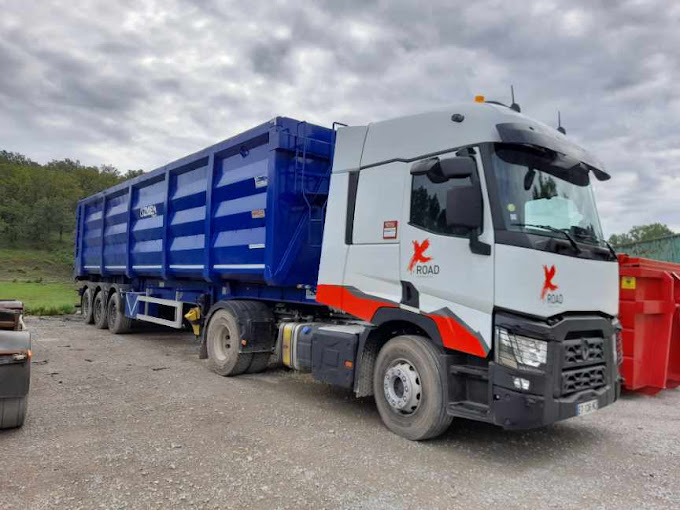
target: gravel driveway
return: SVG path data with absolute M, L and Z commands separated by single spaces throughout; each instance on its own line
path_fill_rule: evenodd
M 197 345 L 189 333 L 150 329 L 119 337 L 80 323 L 77 317 L 26 320 L 33 333 L 35 354 L 27 422 L 22 429 L 0 432 L 0 508 L 291 508 L 417 509 L 422 508 L 680 508 L 680 390 L 669 390 L 654 397 L 626 394 L 617 404 L 591 415 L 530 432 L 507 432 L 486 424 L 457 420 L 441 439 L 419 443 L 408 442 L 384 429 L 371 398 L 358 400 L 349 392 L 314 382 L 308 377 L 282 370 L 228 379 L 212 374 L 197 356 Z

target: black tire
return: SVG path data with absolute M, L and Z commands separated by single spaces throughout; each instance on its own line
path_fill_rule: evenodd
M 265 304 L 260 302 L 243 300 L 224 303 L 221 308 L 213 313 L 208 324 L 206 334 L 206 343 L 209 363 L 209 367 L 216 373 L 223 376 L 235 376 L 246 372 L 251 373 L 260 372 L 266 369 L 271 353 L 247 353 L 241 352 L 241 342 L 244 338 L 244 325 L 252 321 L 258 321 L 273 320 L 273 314 Z M 275 341 L 273 337 L 271 341 L 272 348 Z
M 99 291 L 95 296 L 93 303 L 93 313 L 94 325 L 99 329 L 106 329 L 108 325 L 107 312 L 104 299 L 104 295 L 103 291 Z
M 378 355 L 373 376 L 373 388 L 377 408 L 383 422 L 391 431 L 407 439 L 416 441 L 432 438 L 442 434 L 450 425 L 453 418 L 446 413 L 446 398 L 444 388 L 444 369 L 438 357 L 438 351 L 428 338 L 414 335 L 406 335 L 393 338 L 384 345 Z M 391 387 L 393 392 L 392 397 L 397 394 L 399 385 L 401 385 L 403 399 L 409 398 L 405 408 L 397 409 L 395 405 L 399 405 L 401 401 L 393 399 L 393 405 L 388 402 Z M 407 381 L 405 384 L 396 374 L 403 374 Z M 410 393 L 405 390 L 408 386 Z
M 0 429 L 5 429 L 21 427 L 24 423 L 27 409 L 28 396 L 23 396 L 25 397 L 0 399 Z
M 119 292 L 116 292 L 109 297 L 109 301 L 107 307 L 108 329 L 114 334 L 121 334 L 129 332 L 132 327 L 132 319 L 126 316 L 124 312 L 124 306 L 121 301 Z
M 249 373 L 259 373 L 265 371 L 269 365 L 270 360 L 272 356 L 272 353 L 254 353 L 251 363 L 246 372 Z
M 212 315 L 206 332 L 209 366 L 211 370 L 222 376 L 234 376 L 245 372 L 252 360 L 252 353 L 240 353 L 240 343 L 242 335 L 240 324 L 236 316 L 230 309 L 219 309 Z
M 86 288 L 82 294 L 81 299 L 81 314 L 83 318 L 84 324 L 92 324 L 94 321 L 93 313 L 92 292 L 91 288 Z

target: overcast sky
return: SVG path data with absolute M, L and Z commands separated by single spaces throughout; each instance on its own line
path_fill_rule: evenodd
M 39 162 L 69 157 L 87 164 L 110 164 L 122 170 L 141 168 L 149 170 L 281 114 L 329 126 L 335 120 L 356 125 L 472 100 L 475 94 L 509 102 L 509 84 L 513 84 L 524 113 L 555 126 L 558 108 L 569 136 L 599 155 L 614 179 L 595 188 L 606 234 L 624 231 L 633 225 L 659 221 L 680 232 L 680 1 L 464 1 L 256 1 L 156 1 L 0 0 L 0 149 L 22 153 Z

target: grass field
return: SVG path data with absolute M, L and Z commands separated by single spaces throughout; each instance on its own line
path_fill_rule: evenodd
M 71 250 L 61 247 L 50 250 L 41 250 L 33 248 L 0 248 L 0 281 L 19 281 L 62 282 L 71 280 L 72 256 Z
M 75 291 L 76 287 L 71 275 L 72 252 L 71 243 L 55 244 L 51 250 L 42 250 L 31 247 L 6 247 L 0 248 L 0 299 L 18 299 L 24 302 L 27 314 L 34 315 L 53 315 L 73 313 L 78 297 Z
M 17 299 L 23 302 L 26 308 L 25 311 L 27 315 L 54 315 L 74 313 L 78 296 L 75 290 L 75 285 L 70 283 L 38 283 L 16 282 L 4 282 L 0 281 L 0 299 Z

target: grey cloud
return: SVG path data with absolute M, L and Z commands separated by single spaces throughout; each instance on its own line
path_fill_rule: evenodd
M 291 71 L 288 59 L 291 49 L 291 44 L 288 40 L 279 42 L 275 45 L 264 43 L 258 44 L 253 47 L 250 52 L 250 57 L 255 73 L 271 78 L 289 75 Z
M 335 120 L 363 123 L 469 100 L 477 93 L 508 102 L 511 82 L 526 113 L 555 126 L 557 109 L 561 109 L 569 135 L 599 155 L 615 178 L 595 187 L 606 232 L 623 231 L 636 223 L 664 221 L 680 230 L 680 216 L 672 196 L 680 196 L 680 161 L 677 142 L 680 113 L 680 5 L 659 1 L 538 1 L 525 3 L 490 0 L 462 4 L 443 0 L 417 3 L 397 0 L 307 2 L 288 6 L 276 2 L 168 1 L 161 3 L 128 1 L 124 4 L 84 4 L 72 10 L 55 1 L 8 0 L 0 22 L 0 149 L 20 151 L 37 160 L 72 157 L 89 164 L 109 163 L 121 168 L 153 168 L 280 114 L 329 125 Z

